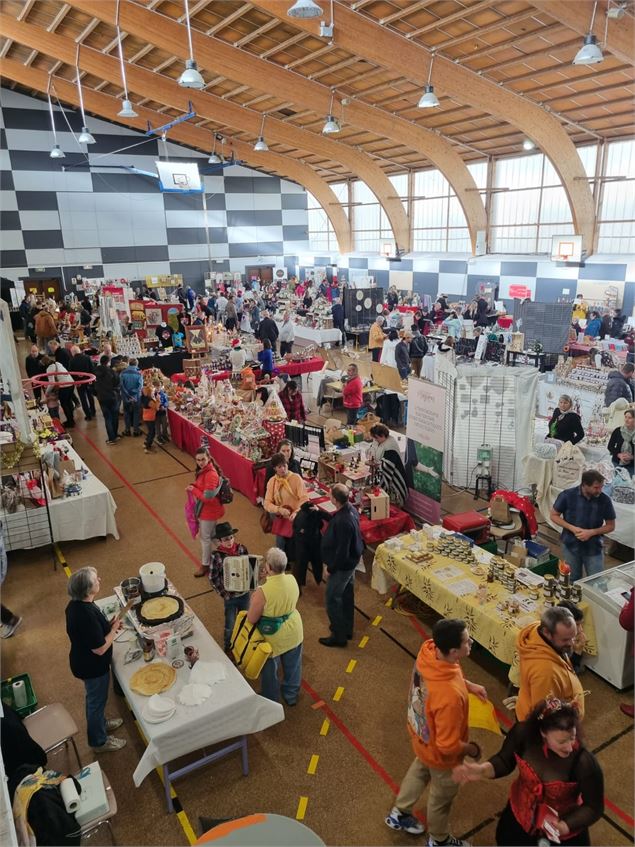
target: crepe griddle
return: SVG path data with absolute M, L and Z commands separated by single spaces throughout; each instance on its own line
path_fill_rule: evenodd
M 164 623 L 170 622 L 177 619 L 183 615 L 184 609 L 184 602 L 182 598 L 175 595 L 167 594 L 162 596 L 175 600 L 178 604 L 178 609 L 173 613 L 167 616 L 160 618 L 146 618 L 143 614 L 143 609 L 146 603 L 158 598 L 153 598 L 140 604 L 136 608 L 137 617 L 143 625 L 151 627 Z

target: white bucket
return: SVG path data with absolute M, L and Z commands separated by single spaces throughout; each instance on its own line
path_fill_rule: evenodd
M 154 593 L 163 590 L 165 586 L 165 567 L 163 563 L 157 562 L 148 562 L 140 567 L 139 572 L 142 582 L 143 590 L 147 593 Z

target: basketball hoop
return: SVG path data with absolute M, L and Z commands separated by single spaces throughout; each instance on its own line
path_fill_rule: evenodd
M 67 372 L 63 373 L 56 372 L 49 374 L 45 373 L 37 375 L 29 379 L 22 380 L 30 383 L 32 387 L 45 389 L 50 385 L 55 385 L 58 387 L 72 387 L 90 384 L 96 381 L 95 375 L 84 372 Z M 66 379 L 67 375 L 73 377 L 72 382 Z

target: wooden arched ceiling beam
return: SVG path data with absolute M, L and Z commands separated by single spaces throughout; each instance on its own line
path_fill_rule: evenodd
M 324 209 L 333 227 L 338 243 L 340 254 L 352 251 L 352 240 L 349 220 L 335 194 L 326 182 L 307 165 L 276 153 L 255 153 L 251 146 L 233 138 L 231 145 L 239 159 L 254 167 L 276 172 L 302 185 L 313 194 Z M 47 93 L 49 74 L 45 71 L 27 67 L 17 61 L 4 59 L 2 63 L 3 77 L 42 93 Z M 121 107 L 121 101 L 109 95 L 83 87 L 83 99 L 87 112 L 97 117 L 121 124 L 122 120 L 117 114 Z M 204 151 L 209 149 L 210 131 L 198 127 L 185 121 L 169 130 L 169 140 Z M 165 115 L 141 106 L 134 106 L 140 117 L 126 120 L 126 124 L 145 133 L 148 121 L 158 127 L 165 123 Z M 76 84 L 55 76 L 53 80 L 55 93 L 62 102 L 75 106 L 80 106 Z
M 407 251 L 410 246 L 409 220 L 391 182 L 384 173 L 367 154 L 303 129 L 269 118 L 266 125 L 267 139 L 340 162 L 367 184 L 383 207 L 392 227 L 396 244 Z M 206 92 L 182 88 L 172 79 L 134 65 L 128 65 L 126 71 L 128 90 L 144 96 L 151 95 L 152 99 L 183 112 L 188 111 L 188 101 L 192 102 L 195 110 L 201 117 L 249 132 L 256 137 L 260 133 L 261 114 Z M 71 39 L 44 31 L 37 27 L 3 16 L 0 20 L 0 34 L 67 64 L 74 65 L 76 60 L 76 44 Z M 119 85 L 121 81 L 119 62 L 115 58 L 83 46 L 79 58 L 80 68 L 104 81 Z
M 631 65 L 635 62 L 635 29 L 633 18 L 628 14 L 618 20 L 609 18 L 606 44 L 604 44 L 604 37 L 606 21 L 606 7 L 599 3 L 593 30 L 604 51 L 610 53 L 624 63 Z M 574 3 L 568 2 L 558 3 L 555 9 L 553 0 L 529 0 L 532 6 L 548 15 L 582 36 L 588 33 L 592 16 L 594 4 L 593 0 L 578 0 Z M 572 60 L 577 49 L 573 49 L 571 55 Z
M 575 231 L 583 237 L 584 248 L 591 254 L 594 242 L 595 215 L 593 198 L 581 160 L 572 142 L 560 122 L 538 105 L 437 54 L 435 61 L 433 80 L 437 94 L 444 93 L 461 103 L 479 108 L 516 127 L 532 140 L 551 161 L 560 178 L 570 205 Z M 383 27 L 368 17 L 335 0 L 334 17 L 334 42 L 339 48 L 400 74 L 407 73 L 408 79 L 422 86 L 427 82 L 432 52 L 394 31 Z M 316 21 L 287 17 L 287 0 L 253 0 L 252 5 L 262 9 L 291 25 L 317 37 L 318 25 Z M 559 16 L 561 6 L 570 5 L 563 2 L 556 7 Z
M 449 142 L 440 135 L 376 107 L 353 100 L 345 106 L 344 117 L 347 123 L 378 134 L 421 153 L 441 171 L 452 187 L 463 209 L 474 249 L 478 230 L 486 230 L 486 211 L 475 183 L 463 160 Z M 193 30 L 192 34 L 195 55 L 199 66 L 260 91 L 275 92 L 277 96 L 322 115 L 328 113 L 331 93 L 327 86 L 290 71 L 219 40 Z M 184 60 L 188 55 L 185 27 L 174 20 L 133 3 L 122 1 L 120 7 L 120 20 L 122 29 Z M 70 5 L 107 23 L 114 24 L 116 4 L 113 0 L 69 0 Z

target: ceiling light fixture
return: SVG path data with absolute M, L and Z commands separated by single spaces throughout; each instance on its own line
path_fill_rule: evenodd
M 194 58 L 189 13 L 188 0 L 184 0 L 185 17 L 190 57 L 185 63 L 185 69 L 178 80 L 178 84 L 182 87 L 195 89 L 199 90 L 205 88 L 205 82 L 197 67 L 197 64 Z
M 57 142 L 57 138 L 54 117 L 53 107 L 50 94 L 51 82 L 51 78 L 49 75 L 48 79 L 47 92 L 47 96 L 52 132 L 53 134 L 54 144 L 49 154 L 50 158 L 64 158 L 65 154 Z
M 534 149 L 536 145 L 535 144 L 531 139 L 527 138 L 526 137 L 523 141 L 522 145 L 524 150 L 529 151 Z
M 117 35 L 117 41 L 122 80 L 124 91 L 124 98 L 122 102 L 122 108 L 118 113 L 118 117 L 133 118 L 139 117 L 134 110 L 128 95 L 127 84 L 123 54 L 121 34 L 119 23 L 120 0 L 117 0 L 115 24 Z
M 593 33 L 593 27 L 598 4 L 597 0 L 594 4 L 591 21 L 588 33 L 584 36 L 583 45 L 579 50 L 573 60 L 573 65 L 590 65 L 602 62 L 604 58 L 596 37 Z
M 85 113 L 79 66 L 79 60 L 80 44 L 78 43 L 77 48 L 75 69 L 76 71 L 76 78 L 79 100 L 80 109 L 82 118 L 82 129 L 77 142 L 89 145 L 97 143 L 95 139 L 89 131 L 87 127 L 87 123 Z
M 298 0 L 287 10 L 287 15 L 292 18 L 309 19 L 322 16 L 323 12 L 322 8 L 315 3 L 314 0 Z
M 327 114 L 325 123 L 322 130 L 323 134 L 327 135 L 339 133 L 341 129 L 340 123 L 335 119 L 333 112 L 334 93 L 332 90 L 331 95 L 329 109 L 329 113 Z
M 215 132 L 213 134 L 213 147 L 210 155 L 208 161 L 209 164 L 219 164 L 223 162 L 220 157 L 216 152 L 216 144 L 218 137 Z
M 432 108 L 440 105 L 439 101 L 434 91 L 434 87 L 431 83 L 431 78 L 435 55 L 436 54 L 432 53 L 429 69 L 428 81 L 424 88 L 424 92 L 421 97 L 418 103 L 418 108 Z
M 269 149 L 263 135 L 266 116 L 266 114 L 263 114 L 259 136 L 254 146 L 254 151 L 259 152 L 267 152 Z

